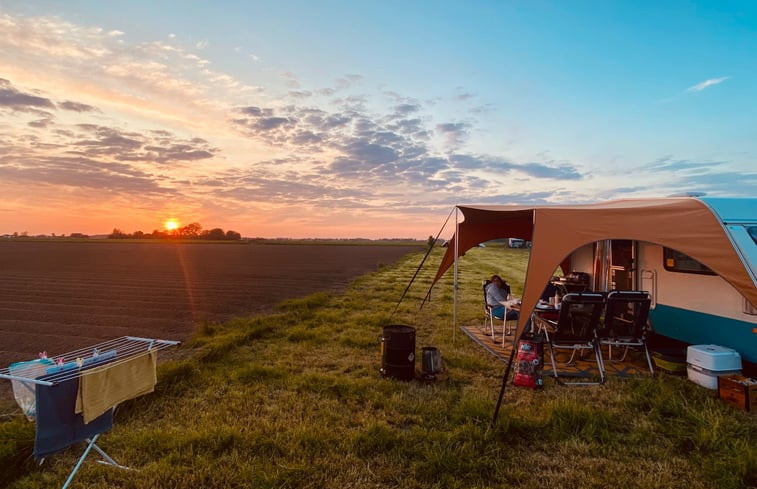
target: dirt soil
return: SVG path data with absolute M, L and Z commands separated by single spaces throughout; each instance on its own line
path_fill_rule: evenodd
M 141 243 L 16 241 L 0 241 L 0 368 L 14 361 L 36 358 L 39 352 L 46 351 L 52 356 L 124 335 L 176 340 L 185 340 L 202 321 L 215 322 L 269 311 L 282 300 L 301 297 L 320 291 L 342 289 L 358 276 L 376 270 L 380 264 L 391 264 L 407 253 L 420 250 L 419 246 L 359 245 L 298 245 Z

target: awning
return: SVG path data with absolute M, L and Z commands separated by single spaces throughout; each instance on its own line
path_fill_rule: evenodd
M 556 269 L 575 250 L 584 245 L 610 239 L 623 239 L 649 242 L 677 250 L 695 259 L 708 267 L 729 283 L 756 307 L 757 305 L 757 286 L 731 241 L 719 217 L 701 200 L 690 197 L 622 200 L 580 205 L 526 206 L 458 206 L 464 217 L 448 247 L 434 279 L 434 284 L 455 261 L 455 249 L 461 257 L 466 251 L 482 242 L 494 239 L 513 237 L 533 241 L 522 298 L 521 314 L 515 339 L 519 337 L 544 288 Z

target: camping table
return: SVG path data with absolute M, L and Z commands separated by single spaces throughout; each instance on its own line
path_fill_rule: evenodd
M 534 315 L 538 315 L 541 319 L 557 321 L 559 314 L 560 309 L 552 305 L 540 302 L 535 307 L 533 313 Z M 540 328 L 543 328 L 543 322 L 540 322 Z
M 505 307 L 503 318 L 502 348 L 506 347 L 505 346 L 505 324 L 507 321 L 507 314 L 508 310 L 512 310 L 520 312 L 521 299 L 512 298 L 504 301 L 499 301 L 499 303 Z

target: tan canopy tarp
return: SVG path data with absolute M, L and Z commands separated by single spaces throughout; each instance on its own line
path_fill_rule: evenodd
M 595 204 L 556 206 L 458 206 L 464 216 L 464 221 L 459 224 L 457 234 L 450 243 L 434 280 L 434 284 L 455 261 L 455 240 L 460 240 L 457 244 L 458 256 L 462 256 L 467 250 L 491 239 L 514 237 L 533 241 L 522 299 L 521 313 L 515 338 L 519 337 L 544 288 L 556 269 L 573 251 L 586 244 L 609 239 L 624 239 L 651 242 L 683 252 L 707 266 L 729 283 L 753 304 L 757 307 L 757 288 L 729 239 L 719 219 L 702 201 L 689 197 L 675 198 L 621 200 Z

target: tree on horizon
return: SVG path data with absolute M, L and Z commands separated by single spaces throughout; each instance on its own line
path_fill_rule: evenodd
M 241 234 L 232 230 L 225 231 L 221 228 L 214 228 L 210 230 L 203 230 L 201 223 L 195 222 L 171 231 L 166 231 L 154 230 L 148 234 L 138 230 L 130 234 L 124 232 L 118 228 L 114 228 L 112 232 L 108 235 L 108 239 L 201 239 L 217 241 L 230 240 L 241 240 Z

